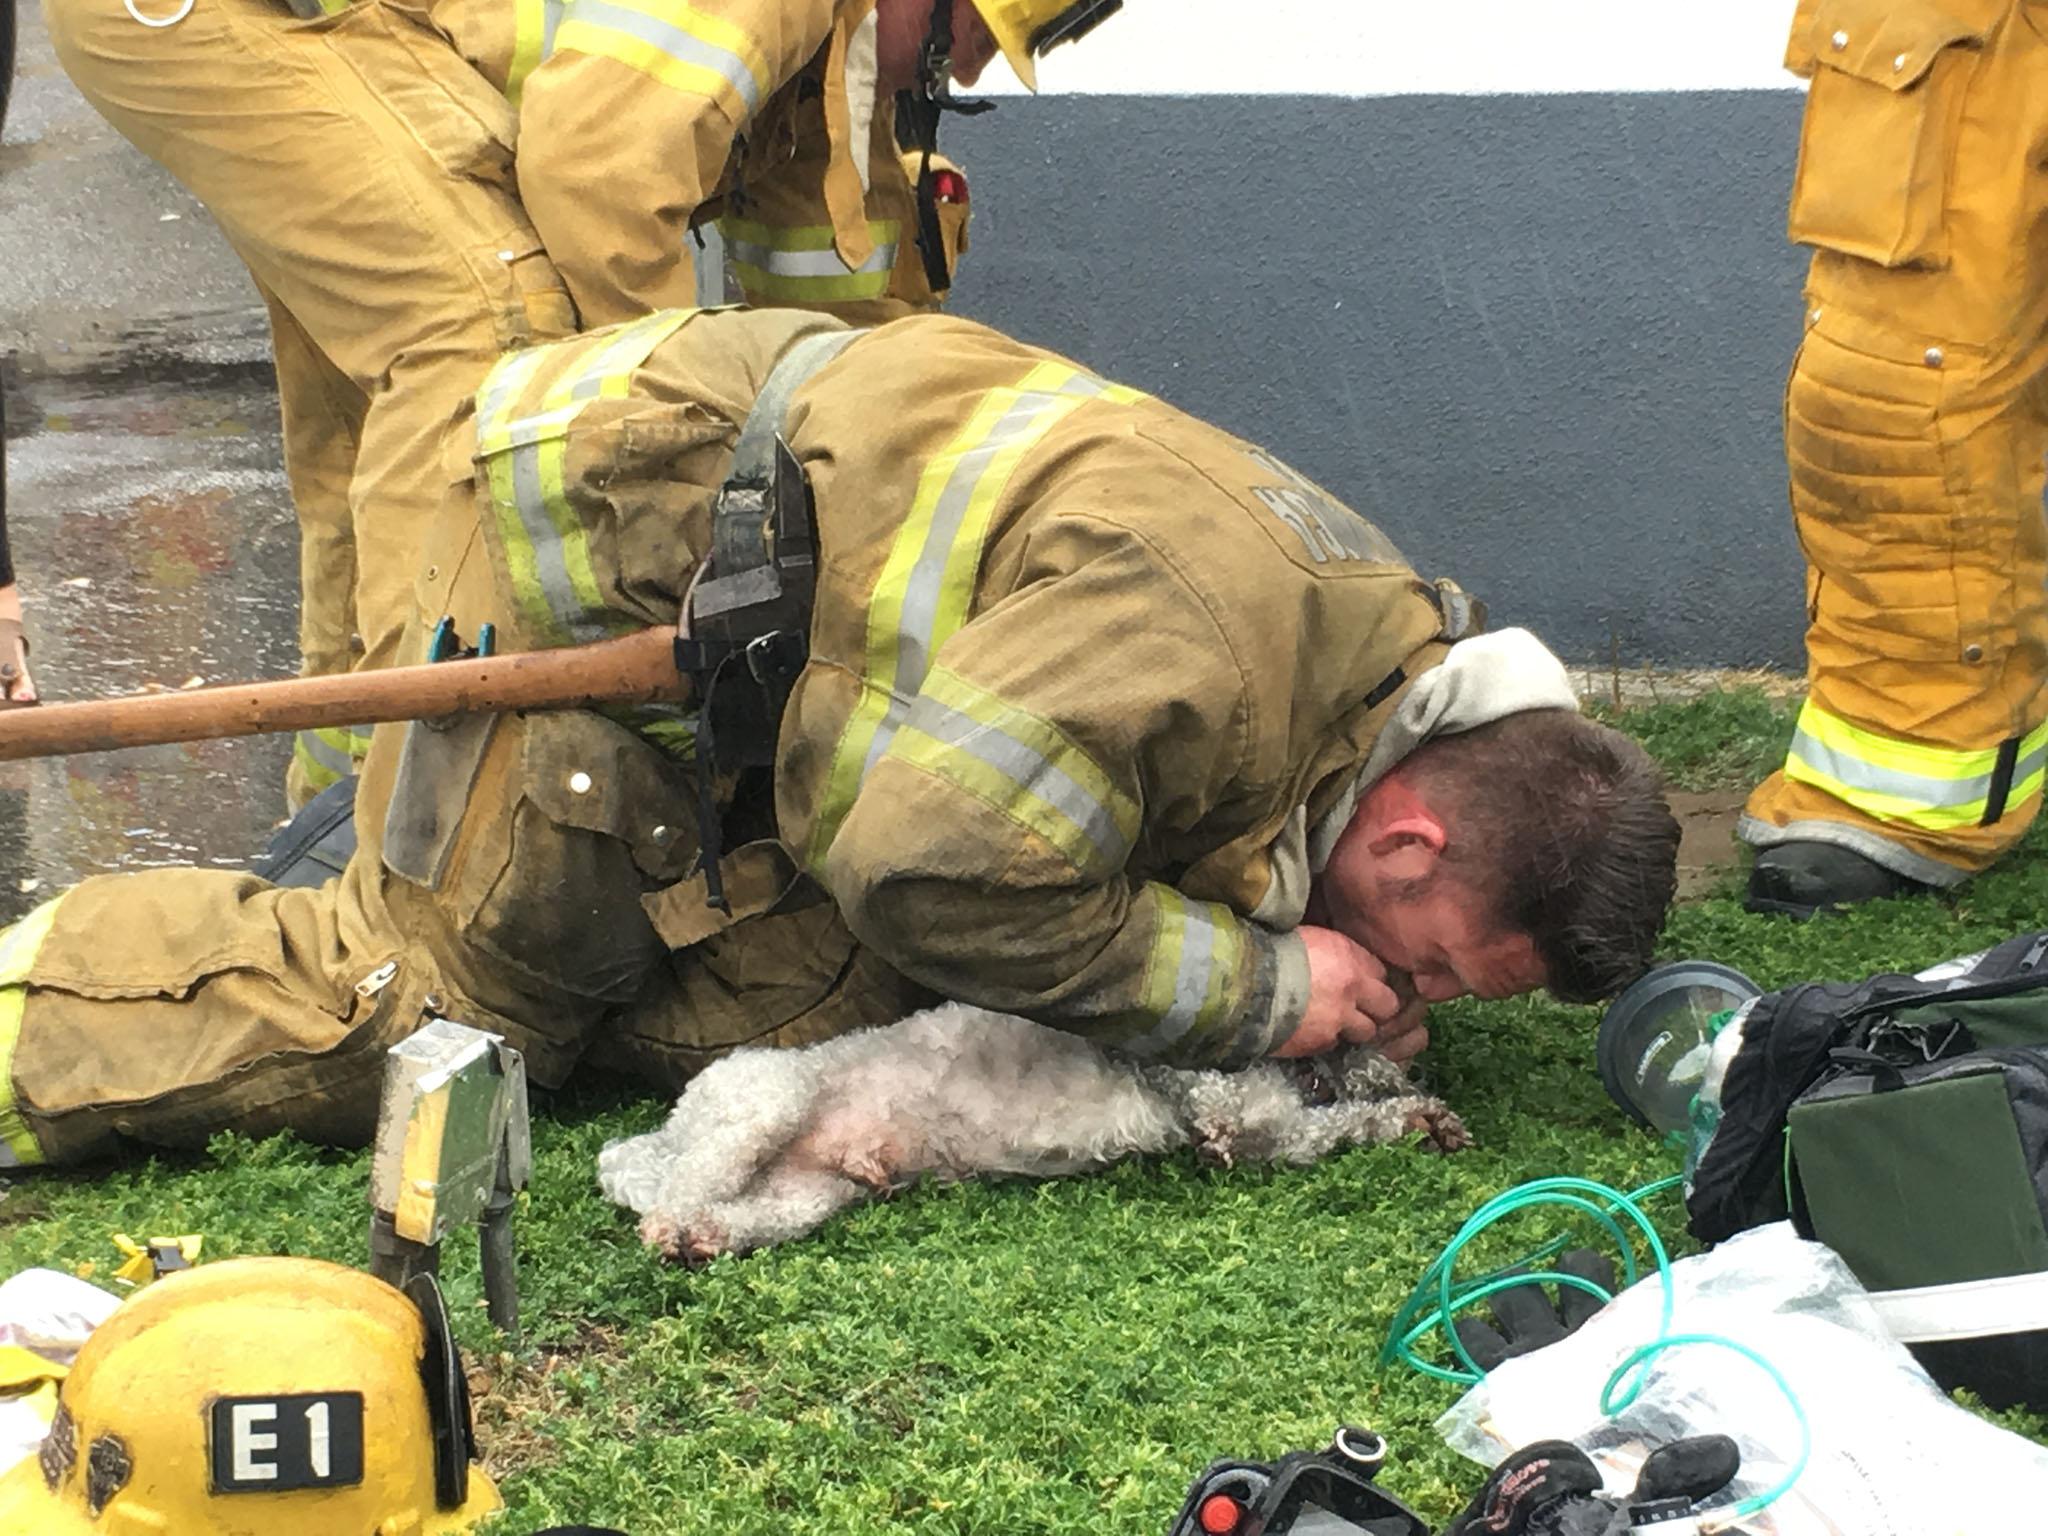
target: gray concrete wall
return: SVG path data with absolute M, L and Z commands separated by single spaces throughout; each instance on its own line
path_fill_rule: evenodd
M 948 147 L 967 164 L 977 211 L 958 293 L 960 311 L 1062 350 L 1271 447 L 1383 525 L 1425 571 L 1452 575 L 1489 599 L 1497 621 L 1529 623 L 1572 659 L 1736 666 L 1801 664 L 1801 566 L 1786 509 L 1778 410 L 1797 333 L 1802 258 L 1782 237 L 1802 97 L 1763 90 L 1530 96 L 1254 97 L 1062 97 L 1009 101 L 991 116 L 949 124 Z

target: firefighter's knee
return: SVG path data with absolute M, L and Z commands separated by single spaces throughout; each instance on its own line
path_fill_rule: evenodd
M 551 713 L 411 726 L 383 832 L 384 867 L 400 879 L 391 901 L 401 924 L 422 902 L 431 907 L 441 967 L 456 989 L 516 1024 L 538 1081 L 558 1079 L 603 1008 L 632 999 L 668 952 L 640 905 L 642 895 L 681 878 L 694 852 L 694 794 L 688 774 L 630 729 L 591 713 Z

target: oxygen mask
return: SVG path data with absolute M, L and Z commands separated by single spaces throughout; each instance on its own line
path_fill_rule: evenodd
M 1684 961 L 1658 967 L 1637 980 L 1614 1001 L 1600 1023 L 1596 1050 L 1600 1074 L 1610 1096 L 1635 1119 L 1688 1148 L 1690 1164 L 1717 1124 L 1720 1082 L 1739 1036 L 1738 1017 L 1762 990 L 1740 972 L 1709 961 Z

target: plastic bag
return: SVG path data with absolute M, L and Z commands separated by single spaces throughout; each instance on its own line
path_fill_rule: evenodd
M 4 1390 L 0 1390 L 0 1472 L 36 1450 L 44 1437 L 56 1403 L 55 1385 L 94 1329 L 120 1306 L 120 1298 L 56 1270 L 31 1268 L 0 1282 L 0 1378 L 4 1378 Z M 38 1361 L 48 1364 L 47 1373 L 38 1368 Z
M 50 1269 L 31 1268 L 17 1273 L 0 1283 L 0 1345 L 16 1345 L 62 1365 L 69 1365 L 92 1332 L 120 1306 L 121 1298 L 75 1277 Z
M 1904 1348 L 1886 1335 L 1863 1289 L 1830 1248 L 1798 1238 L 1788 1222 L 1752 1230 L 1672 1267 L 1675 1303 L 1668 1334 L 1718 1334 L 1755 1350 L 1785 1377 L 1812 1431 L 1811 1459 L 1788 1493 L 1732 1529 L 1783 1536 L 2005 1536 L 2014 1529 L 2016 1493 L 2048 1489 L 2048 1451 L 1975 1416 L 1947 1399 Z M 1454 1449 L 1490 1467 L 1515 1448 L 1547 1437 L 1573 1440 L 1601 1466 L 1610 1491 L 1626 1492 L 1648 1450 L 1688 1434 L 1727 1433 L 1742 1447 L 1743 1472 L 1721 1502 L 1730 1503 L 1768 1491 L 1793 1470 L 1801 1440 L 1798 1417 L 1770 1376 L 1754 1362 L 1723 1346 L 1681 1344 L 1651 1357 L 1642 1392 L 1611 1420 L 1600 1413 L 1601 1388 L 1629 1353 L 1658 1336 L 1663 1290 L 1653 1274 L 1635 1284 L 1568 1338 L 1500 1365 L 1440 1419 L 1436 1427 Z

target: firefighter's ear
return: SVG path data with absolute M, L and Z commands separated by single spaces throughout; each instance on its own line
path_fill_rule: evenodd
M 1356 814 L 1364 819 L 1365 846 L 1383 874 L 1403 881 L 1423 879 L 1432 873 L 1450 839 L 1450 830 L 1441 817 L 1395 772 L 1369 789 Z

